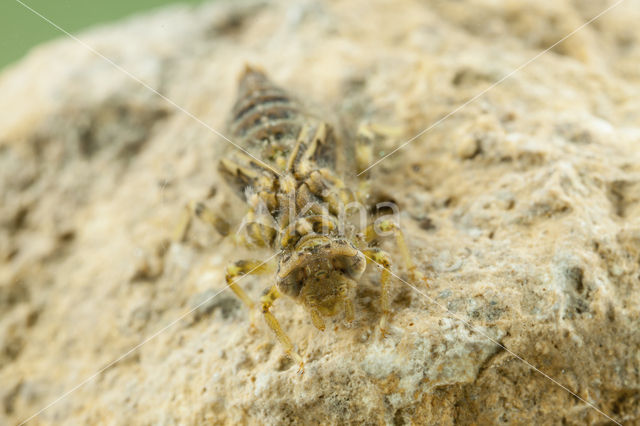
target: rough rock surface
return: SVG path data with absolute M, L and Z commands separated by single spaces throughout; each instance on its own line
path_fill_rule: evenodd
M 231 219 L 241 216 L 243 207 L 224 190 L 214 167 L 227 142 L 88 49 L 67 38 L 40 47 L 0 77 L 0 424 L 18 424 L 79 384 L 85 383 L 31 420 L 32 424 L 295 424 L 334 423 L 375 424 L 607 424 L 611 421 L 513 355 L 517 354 L 619 422 L 640 425 L 640 14 L 640 2 L 627 0 L 432 129 L 374 169 L 377 197 L 394 199 L 400 206 L 413 253 L 432 281 L 422 296 L 398 281 L 395 285 L 393 328 L 385 340 L 377 334 L 379 279 L 375 271 L 366 275 L 358 295 L 356 321 L 348 327 L 339 319 L 324 334 L 316 330 L 302 308 L 287 300 L 277 301 L 275 311 L 308 363 L 300 376 L 262 322 L 251 332 L 247 312 L 227 290 L 189 314 L 198 303 L 223 288 L 225 263 L 248 256 L 268 257 L 268 252 L 244 253 L 203 225 L 196 224 L 187 243 L 171 243 L 170 236 L 186 202 L 213 193 Z M 403 136 L 380 148 L 380 155 L 432 124 L 612 4 L 608 1 L 445 1 L 357 2 L 244 3 L 218 2 L 195 8 L 175 7 L 82 34 L 83 41 L 214 128 L 222 131 L 234 97 L 236 77 L 246 61 L 262 65 L 280 84 L 337 114 L 349 126 L 363 119 L 402 129 Z M 269 278 L 246 278 L 242 285 L 258 298 Z

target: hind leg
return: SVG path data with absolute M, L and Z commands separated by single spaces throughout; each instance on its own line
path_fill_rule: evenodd
M 181 242 L 184 241 L 191 225 L 192 220 L 194 216 L 211 225 L 223 236 L 227 236 L 230 231 L 230 224 L 221 216 L 208 207 L 201 201 L 191 201 L 186 205 L 182 215 L 178 224 L 175 228 L 173 234 L 173 241 Z
M 357 131 L 355 149 L 355 160 L 356 172 L 358 179 L 358 191 L 357 189 L 358 200 L 365 202 L 370 194 L 370 174 L 369 169 L 375 162 L 375 153 L 380 147 L 382 141 L 392 139 L 396 139 L 402 135 L 401 129 L 397 127 L 387 126 L 371 123 L 361 123 Z

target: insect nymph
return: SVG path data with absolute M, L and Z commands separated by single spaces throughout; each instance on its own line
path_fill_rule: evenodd
M 307 310 L 314 326 L 321 330 L 325 328 L 324 318 L 343 312 L 348 321 L 353 320 L 355 288 L 368 263 L 376 263 L 382 266 L 380 304 L 382 312 L 380 326 L 384 336 L 390 311 L 389 288 L 390 255 L 371 245 L 383 230 L 394 234 L 409 273 L 415 278 L 424 278 L 411 261 L 403 236 L 395 221 L 387 220 L 367 226 L 359 232 L 344 224 L 343 207 L 366 196 L 357 190 L 350 190 L 335 169 L 340 147 L 339 140 L 331 126 L 304 111 L 290 95 L 270 81 L 262 71 L 247 66 L 240 79 L 238 97 L 232 112 L 230 135 L 243 146 L 243 150 L 234 150 L 220 162 L 219 170 L 225 179 L 247 203 L 248 208 L 239 237 L 247 246 L 268 247 L 278 251 L 276 269 L 257 260 L 242 260 L 229 265 L 226 276 L 227 284 L 249 309 L 254 310 L 256 305 L 235 281 L 240 275 L 275 273 L 275 282 L 264 294 L 259 303 L 266 322 L 273 331 L 289 356 L 303 366 L 303 360 L 271 311 L 274 301 L 283 295 L 292 298 Z M 371 162 L 370 133 L 364 127 L 354 144 L 356 169 Z M 218 227 L 221 221 L 201 204 L 194 205 L 196 215 Z

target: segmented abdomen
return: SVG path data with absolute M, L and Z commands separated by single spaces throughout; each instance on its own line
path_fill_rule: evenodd
M 264 161 L 277 165 L 277 157 L 285 157 L 292 148 L 306 117 L 297 104 L 285 91 L 271 82 L 264 73 L 251 67 L 247 67 L 240 79 L 237 101 L 232 111 L 232 118 L 230 126 L 230 133 L 235 140 Z
M 310 172 L 320 167 L 334 169 L 337 143 L 331 126 L 303 110 L 296 101 L 282 89 L 271 82 L 263 72 L 247 66 L 240 78 L 237 100 L 232 110 L 229 132 L 237 146 L 229 151 L 227 157 L 221 159 L 219 169 L 224 177 L 238 193 L 244 195 L 248 192 L 269 194 L 276 190 L 279 175 L 290 174 L 297 179 L 305 179 Z

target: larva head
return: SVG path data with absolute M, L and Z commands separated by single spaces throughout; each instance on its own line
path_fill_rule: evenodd
M 277 284 L 280 291 L 302 303 L 313 314 L 319 314 L 325 316 L 330 316 L 337 313 L 344 300 L 351 297 L 357 281 L 362 274 L 366 266 L 366 261 L 364 255 L 346 240 L 338 239 L 332 239 L 328 237 L 313 236 L 305 241 L 300 242 L 293 253 L 281 259 L 279 267 Z

